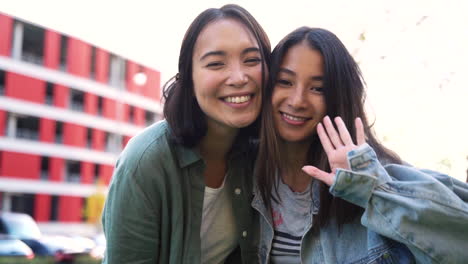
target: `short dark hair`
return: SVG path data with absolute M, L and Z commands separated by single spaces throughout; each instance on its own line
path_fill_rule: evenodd
M 233 19 L 243 24 L 253 35 L 258 43 L 262 59 L 262 86 L 265 86 L 267 81 L 266 72 L 269 66 L 271 46 L 268 38 L 265 32 L 260 25 L 248 11 L 238 5 L 230 4 L 219 8 L 211 8 L 204 11 L 196 17 L 187 30 L 183 39 L 180 51 L 178 67 L 179 73 L 165 84 L 163 90 L 164 106 L 163 113 L 170 127 L 172 138 L 178 143 L 188 147 L 193 147 L 205 136 L 207 128 L 206 119 L 205 115 L 202 111 L 195 97 L 192 76 L 192 60 L 194 47 L 200 33 L 206 26 L 215 21 L 223 19 Z M 256 124 L 252 124 L 246 128 L 241 129 L 241 134 L 250 134 L 244 130 L 251 130 Z
M 260 141 L 255 172 L 259 189 L 265 204 L 270 208 L 273 191 L 277 193 L 277 171 L 282 171 L 284 167 L 280 139 L 274 127 L 272 101 L 271 103 L 273 91 L 282 62 L 287 52 L 294 46 L 305 43 L 313 50 L 318 51 L 323 58 L 323 78 L 324 95 L 327 113 L 332 119 L 337 116 L 341 116 L 353 139 L 356 140 L 354 119 L 358 116 L 362 119 L 368 144 L 373 147 L 380 159 L 394 163 L 401 163 L 401 158 L 378 142 L 365 115 L 364 107 L 365 95 L 364 83 L 360 69 L 346 48 L 336 35 L 325 29 L 317 28 L 301 27 L 290 33 L 279 42 L 272 53 L 269 81 L 265 92 L 261 117 Z M 319 212 L 314 218 L 314 226 L 318 227 L 326 225 L 331 218 L 335 218 L 340 225 L 353 219 L 362 212 L 362 208 L 335 197 L 330 194 L 326 185 L 321 182 L 320 191 L 320 205 Z M 308 152 L 307 162 L 325 171 L 330 171 L 327 157 L 316 134 L 315 134 Z

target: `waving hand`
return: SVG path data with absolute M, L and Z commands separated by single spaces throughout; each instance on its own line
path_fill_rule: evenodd
M 355 123 L 357 144 L 354 143 L 341 117 L 336 117 L 334 120 L 339 131 L 335 129 L 330 118 L 327 115 L 323 120 L 323 126 L 321 122 L 317 126 L 317 132 L 323 147 L 327 155 L 332 172 L 328 173 L 313 166 L 305 166 L 302 168 L 306 173 L 315 178 L 322 181 L 328 185 L 333 185 L 336 168 L 337 169 L 349 169 L 347 158 L 347 153 L 352 150 L 365 143 L 365 135 L 363 125 L 360 118 L 356 118 Z

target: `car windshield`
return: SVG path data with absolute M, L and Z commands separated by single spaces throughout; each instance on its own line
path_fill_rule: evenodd
M 16 238 L 25 239 L 39 239 L 41 235 L 40 231 L 37 225 L 31 217 L 27 215 L 3 215 L 3 219 L 8 231 L 9 235 Z

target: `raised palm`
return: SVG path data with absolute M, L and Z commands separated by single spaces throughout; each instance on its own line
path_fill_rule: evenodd
M 306 173 L 315 178 L 324 182 L 329 185 L 333 184 L 336 169 L 349 169 L 349 165 L 347 159 L 347 153 L 352 150 L 365 143 L 365 135 L 362 122 L 360 118 L 356 118 L 355 123 L 357 144 L 354 143 L 341 117 L 336 117 L 334 120 L 338 129 L 338 132 L 334 127 L 330 118 L 327 115 L 323 120 L 323 126 L 320 122 L 317 127 L 317 132 L 323 147 L 327 155 L 332 172 L 328 173 L 313 166 L 304 166 L 303 169 Z

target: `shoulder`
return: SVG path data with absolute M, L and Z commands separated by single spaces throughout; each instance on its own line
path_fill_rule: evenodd
M 169 139 L 170 130 L 166 121 L 161 121 L 145 129 L 131 139 L 121 154 L 117 163 L 117 169 L 123 169 L 127 173 L 133 174 L 137 170 L 151 170 L 173 159 L 172 150 L 173 146 Z

